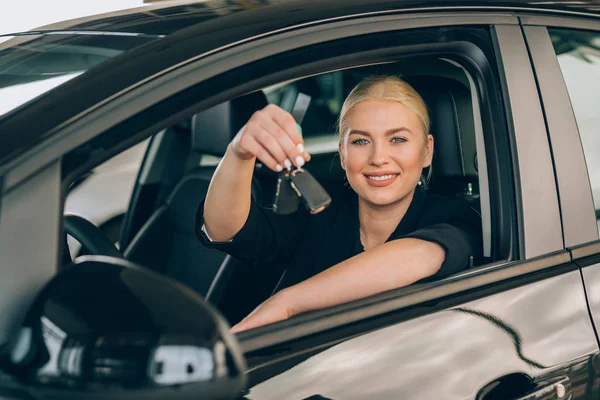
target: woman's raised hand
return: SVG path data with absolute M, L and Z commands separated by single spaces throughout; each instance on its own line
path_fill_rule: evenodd
M 284 168 L 291 169 L 292 165 L 302 167 L 304 163 L 310 160 L 310 155 L 304 150 L 304 142 L 293 116 L 273 103 L 260 110 L 255 112 L 245 126 L 241 128 L 229 146 L 233 153 L 242 160 L 248 160 L 255 157 L 272 170 L 280 173 Z

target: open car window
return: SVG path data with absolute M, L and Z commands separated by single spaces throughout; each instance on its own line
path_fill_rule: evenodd
M 233 324 L 275 290 L 281 277 L 280 272 L 261 269 L 261 274 L 252 273 L 253 269 L 230 266 L 234 261 L 221 252 L 201 246 L 194 230 L 194 217 L 198 204 L 206 194 L 211 178 L 228 142 L 246 121 L 229 124 L 220 116 L 231 115 L 231 101 L 226 101 L 178 123 L 156 134 L 149 143 L 143 142 L 97 167 L 73 188 L 64 210 L 84 216 L 104 231 L 111 231 L 113 242 L 118 242 L 123 232 L 131 233 L 120 249 L 126 258 L 140 265 L 165 274 L 187 285 L 216 305 Z M 327 187 L 344 185 L 345 172 L 341 167 L 338 152 L 339 139 L 337 124 L 343 101 L 354 86 L 366 76 L 384 74 L 401 76 L 414 87 L 425 100 L 431 114 L 433 135 L 436 140 L 433 175 L 428 190 L 432 193 L 463 199 L 482 216 L 483 223 L 491 227 L 491 216 L 482 205 L 482 190 L 489 190 L 479 183 L 487 171 L 479 166 L 486 156 L 478 153 L 483 138 L 476 106 L 477 97 L 471 86 L 466 72 L 449 62 L 435 58 L 422 58 L 386 65 L 377 65 L 330 72 L 266 87 L 260 91 L 267 102 L 285 107 L 286 99 L 300 92 L 309 95 L 311 100 L 302 124 L 302 132 L 307 149 L 313 157 L 306 167 L 320 183 Z M 273 205 L 277 176 L 258 162 L 252 192 L 255 201 L 266 208 Z M 77 255 L 79 245 L 70 237 L 69 248 L 73 257 Z M 224 268 L 237 271 L 231 279 L 219 272 Z M 439 107 L 452 107 L 452 114 L 437 113 Z M 484 229 L 484 242 L 491 243 L 490 229 Z M 486 263 L 493 260 L 489 248 L 484 254 Z M 111 219 L 114 215 L 122 215 L 118 222 Z M 229 139 L 221 142 L 221 134 Z M 239 298 L 250 299 L 240 303 Z
M 600 107 L 600 33 L 596 32 L 562 29 L 549 29 L 550 36 L 564 77 L 575 116 L 586 161 L 595 208 L 598 231 L 600 231 L 600 115 L 598 111 Z

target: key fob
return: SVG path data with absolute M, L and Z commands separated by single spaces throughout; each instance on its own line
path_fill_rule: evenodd
M 294 213 L 298 208 L 299 202 L 299 198 L 295 190 L 291 187 L 290 172 L 286 171 L 279 173 L 273 204 L 273 210 L 276 214 L 283 215 Z
M 291 172 L 289 177 L 291 186 L 295 191 L 307 210 L 312 214 L 316 214 L 322 211 L 330 205 L 331 201 L 331 197 L 316 179 L 305 169 L 296 169 Z

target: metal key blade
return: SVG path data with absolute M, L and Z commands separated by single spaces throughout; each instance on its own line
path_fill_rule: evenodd
M 285 215 L 295 212 L 298 208 L 299 202 L 299 198 L 297 194 L 291 186 L 290 177 L 290 173 L 286 171 L 279 174 L 273 204 L 273 210 L 276 214 Z
M 311 99 L 311 97 L 303 93 L 298 93 L 294 106 L 291 113 L 294 118 L 299 125 L 301 124 L 305 116 L 309 106 Z
M 331 202 L 331 198 L 327 192 L 315 178 L 306 169 L 298 169 L 291 172 L 290 177 L 291 186 L 296 192 L 300 198 L 301 201 L 309 212 L 312 214 L 316 214 L 322 211 L 329 206 Z

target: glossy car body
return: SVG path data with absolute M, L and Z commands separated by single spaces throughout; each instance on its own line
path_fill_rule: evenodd
M 596 398 L 600 392 L 598 363 L 599 345 L 595 328 L 600 316 L 600 248 L 592 195 L 577 125 L 547 26 L 600 31 L 600 15 L 594 2 L 426 2 L 411 1 L 277 2 L 205 2 L 162 6 L 69 23 L 54 28 L 78 33 L 108 31 L 162 36 L 106 62 L 0 118 L 0 166 L 1 186 L 0 263 L 4 277 L 0 284 L 0 343 L 6 342 L 40 286 L 59 269 L 63 198 L 69 183 L 90 168 L 158 131 L 228 99 L 280 82 L 329 71 L 391 61 L 407 56 L 430 54 L 453 61 L 466 71 L 476 94 L 484 148 L 478 155 L 485 158 L 488 195 L 490 226 L 491 262 L 438 282 L 414 286 L 298 317 L 238 335 L 248 363 L 249 398 L 415 399 L 566 398 Z

